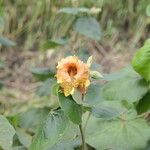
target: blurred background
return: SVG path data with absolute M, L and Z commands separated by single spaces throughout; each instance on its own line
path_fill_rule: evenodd
M 0 103 L 7 106 L 14 105 L 19 101 L 23 103 L 27 101 L 33 102 L 42 99 L 47 100 L 50 93 L 49 84 L 48 80 L 43 87 L 42 85 L 44 80 L 43 77 L 49 77 L 50 75 L 54 75 L 56 65 L 58 60 L 67 55 L 76 55 L 85 60 L 92 55 L 94 59 L 96 68 L 100 71 L 106 73 L 114 72 L 129 64 L 132 57 L 136 50 L 142 46 L 144 42 L 150 35 L 150 0 L 69 0 L 0 0 L 0 90 Z M 37 76 L 40 79 L 42 74 L 42 80 L 37 80 Z M 38 89 L 38 94 L 35 93 Z

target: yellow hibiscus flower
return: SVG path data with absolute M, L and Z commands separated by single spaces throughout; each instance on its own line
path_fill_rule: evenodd
M 85 63 L 80 60 L 79 59 L 78 57 L 74 56 L 69 56 L 65 58 L 64 58 L 58 62 L 57 69 L 57 73 L 56 75 L 57 81 L 60 85 L 63 91 L 65 96 L 69 96 L 70 94 L 72 95 L 77 88 L 82 94 L 83 94 L 87 93 L 86 92 L 87 87 L 90 85 L 90 79 L 89 81 L 90 73 L 89 66 Z

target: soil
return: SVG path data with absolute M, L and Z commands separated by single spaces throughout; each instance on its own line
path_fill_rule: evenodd
M 0 97 L 0 99 L 6 100 L 10 98 L 12 99 L 25 101 L 30 99 L 33 95 L 33 94 L 37 87 L 40 83 L 38 83 L 34 80 L 30 71 L 30 70 L 32 66 L 45 67 L 49 67 L 54 66 L 56 62 L 52 61 L 53 60 L 55 54 L 47 52 L 46 53 L 42 53 L 39 51 L 31 51 L 27 50 L 22 51 L 17 49 L 6 49 L 8 50 L 3 50 L 1 53 L 1 57 L 6 63 L 6 65 L 4 69 L 0 71 L 0 79 L 4 81 L 7 88 L 5 88 L 4 92 L 1 92 Z M 113 45 L 100 45 L 100 44 L 95 46 L 95 43 L 92 43 L 92 51 L 90 46 L 90 55 L 92 55 L 94 59 L 97 63 L 101 65 L 103 72 L 106 73 L 114 72 L 126 66 L 130 63 L 132 57 L 135 50 L 130 47 L 129 46 L 127 51 L 125 48 L 121 50 L 122 44 L 119 48 L 118 43 L 112 46 Z M 50 63 L 53 62 L 53 64 Z M 111 48 L 114 47 L 113 49 Z

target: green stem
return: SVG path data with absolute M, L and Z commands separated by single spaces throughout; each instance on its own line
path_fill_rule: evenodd
M 86 150 L 86 145 L 85 141 L 84 130 L 82 126 L 82 124 L 80 124 L 79 127 L 81 135 L 82 145 L 82 150 Z M 82 94 L 82 101 L 84 101 L 84 94 Z
M 86 150 L 86 146 L 85 139 L 82 126 L 80 123 L 79 127 L 81 135 L 82 143 L 82 150 Z
M 87 118 L 85 122 L 85 124 L 83 130 L 85 132 L 87 125 L 91 115 L 91 112 L 89 110 Z

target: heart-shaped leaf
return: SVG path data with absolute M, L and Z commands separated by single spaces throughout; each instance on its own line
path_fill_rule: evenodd
M 31 145 L 30 150 L 48 150 L 46 149 L 50 148 L 56 144 L 63 136 L 63 134 L 64 134 L 68 124 L 68 120 L 64 114 L 61 110 L 59 110 L 52 113 L 49 113 L 46 118 L 45 121 L 43 121 L 34 139 L 32 144 Z
M 124 76 L 121 78 L 120 79 L 111 81 L 105 84 L 102 90 L 103 97 L 107 100 L 121 100 L 119 101 L 126 100 L 132 102 L 134 102 L 139 100 L 148 92 L 149 86 L 148 88 L 148 83 L 139 75 L 136 73 L 128 73 L 128 75 Z
M 146 122 L 144 119 L 140 119 L 126 120 L 121 120 L 107 121 L 103 122 L 99 119 L 90 118 L 92 119 L 90 121 L 89 119 L 89 124 L 87 125 L 87 129 L 86 142 L 98 150 L 110 149 L 113 150 L 131 150 L 140 149 L 144 148 L 147 144 L 147 143 L 150 138 L 150 127 Z
M 73 28 L 74 30 L 75 31 L 85 36 L 95 40 L 100 40 L 101 36 L 101 33 L 99 24 L 95 18 L 91 17 L 81 17 L 77 19 L 75 23 Z

